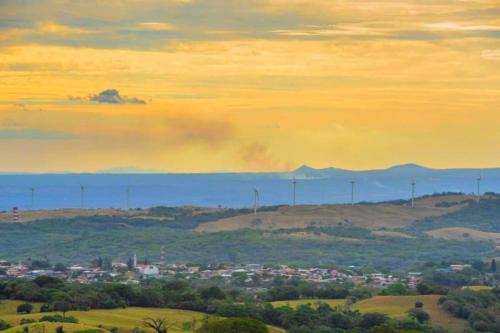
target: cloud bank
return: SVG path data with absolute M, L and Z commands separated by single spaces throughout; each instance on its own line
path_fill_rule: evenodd
M 96 95 L 91 95 L 88 100 L 104 104 L 146 104 L 145 101 L 136 97 L 131 97 L 121 96 L 118 90 L 114 89 L 108 89 L 103 91 Z

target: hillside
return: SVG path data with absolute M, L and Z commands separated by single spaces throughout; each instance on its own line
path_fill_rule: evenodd
M 402 204 L 391 203 L 344 205 L 332 205 L 284 206 L 273 212 L 259 212 L 256 216 L 252 214 L 237 216 L 199 225 L 195 230 L 201 232 L 211 232 L 235 230 L 246 228 L 269 230 L 305 228 L 312 226 L 317 227 L 331 227 L 341 225 L 349 225 L 357 227 L 374 229 L 383 228 L 400 228 L 405 227 L 418 220 L 433 217 L 440 216 L 457 211 L 466 206 L 466 202 L 471 199 L 471 196 L 461 195 L 449 195 L 445 196 L 426 197 L 417 200 L 414 209 L 406 203 Z
M 190 329 L 186 329 L 186 326 L 194 322 L 199 322 L 207 315 L 199 312 L 172 309 L 156 308 L 143 308 L 131 307 L 123 309 L 102 310 L 80 311 L 70 311 L 65 315 L 75 317 L 79 320 L 79 324 L 61 324 L 71 332 L 82 331 L 88 329 L 96 329 L 106 331 L 113 327 L 118 328 L 118 333 L 130 333 L 136 327 L 143 328 L 142 322 L 145 317 L 153 317 L 166 318 L 172 325 L 171 332 L 194 332 Z M 40 313 L 36 312 L 28 315 L 21 315 L 5 309 L 15 309 L 19 301 L 3 301 L 0 305 L 0 318 L 8 322 L 13 325 L 18 325 L 21 318 L 27 318 L 37 320 L 44 315 L 49 315 L 55 313 Z M 55 327 L 62 325 L 55 323 L 42 323 L 52 331 L 55 331 Z M 269 327 L 269 333 L 283 333 L 284 330 L 273 327 Z M 14 333 L 18 331 L 20 327 L 15 327 L 5 332 Z
M 360 301 L 351 306 L 353 309 L 358 310 L 363 313 L 372 312 L 378 312 L 386 314 L 392 318 L 397 319 L 405 319 L 408 315 L 408 310 L 414 306 L 415 302 L 420 301 L 424 304 L 424 310 L 430 314 L 432 325 L 440 326 L 444 328 L 460 331 L 467 327 L 467 321 L 456 318 L 438 306 L 439 295 L 419 295 L 417 296 L 378 296 Z M 272 302 L 275 307 L 280 306 L 287 306 L 295 307 L 304 304 L 309 304 L 316 305 L 320 303 L 326 303 L 333 307 L 345 304 L 345 300 L 333 299 L 334 300 L 315 299 L 307 300 L 282 301 Z
M 136 217 L 145 213 L 141 211 L 128 211 L 117 209 L 85 209 L 70 208 L 66 209 L 42 210 L 23 210 L 19 213 L 17 222 L 26 222 L 49 219 L 66 219 L 78 217 L 99 216 L 109 216 L 132 217 Z M 12 211 L 4 211 L 0 213 L 0 223 L 9 223 L 13 222 L 12 217 Z
M 437 195 L 418 199 L 415 208 L 408 207 L 406 202 L 347 205 L 301 206 L 279 206 L 261 207 L 256 219 L 249 209 L 209 209 L 189 207 L 170 208 L 158 207 L 142 211 L 135 216 L 101 215 L 46 219 L 20 223 L 0 223 L 0 253 L 4 259 L 17 261 L 29 258 L 42 258 L 46 256 L 52 262 L 76 263 L 89 261 L 99 256 L 126 261 L 135 252 L 140 257 L 147 257 L 157 261 L 161 247 L 164 247 L 166 262 L 293 264 L 309 266 L 327 263 L 349 266 L 354 265 L 374 268 L 378 270 L 409 270 L 429 261 L 439 261 L 460 262 L 482 258 L 488 260 L 500 255 L 498 245 L 491 240 L 497 238 L 500 216 L 500 198 L 496 196 L 483 197 L 479 204 L 464 195 Z M 468 237 L 452 237 L 447 228 L 468 228 Z

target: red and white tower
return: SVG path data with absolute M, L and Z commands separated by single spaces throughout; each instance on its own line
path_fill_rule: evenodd
M 13 207 L 12 212 L 12 220 L 13 222 L 17 222 L 19 218 L 19 216 L 18 207 Z

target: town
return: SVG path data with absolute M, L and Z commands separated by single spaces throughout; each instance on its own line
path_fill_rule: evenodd
M 269 284 L 277 277 L 287 280 L 293 278 L 316 284 L 325 284 L 332 283 L 357 287 L 384 288 L 396 284 L 402 284 L 409 288 L 415 288 L 422 278 L 423 272 L 408 272 L 404 274 L 386 274 L 378 272 L 365 273 L 358 267 L 352 266 L 342 269 L 311 267 L 306 268 L 284 265 L 278 265 L 270 266 L 258 264 L 234 265 L 224 264 L 216 265 L 166 264 L 158 262 L 150 263 L 146 260 L 139 263 L 136 255 L 128 262 L 114 261 L 110 262 L 98 257 L 91 265 L 76 264 L 68 266 L 61 264 L 51 265 L 47 262 L 38 260 L 14 263 L 4 260 L 0 260 L 0 279 L 34 279 L 40 276 L 49 276 L 80 284 L 89 284 L 97 282 L 116 282 L 126 284 L 139 284 L 142 280 L 153 278 L 157 279 L 173 277 L 180 279 L 193 280 L 207 280 L 216 279 L 221 280 L 228 285 L 234 284 L 250 290 L 254 288 L 258 289 Z M 472 268 L 471 264 L 452 264 L 448 266 L 434 269 L 437 272 L 456 273 Z

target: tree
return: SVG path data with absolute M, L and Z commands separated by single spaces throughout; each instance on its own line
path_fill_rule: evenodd
M 64 319 L 67 311 L 73 310 L 72 309 L 72 304 L 68 301 L 64 299 L 57 299 L 52 305 L 53 310 L 62 312 L 63 316 Z
M 430 320 L 430 318 L 429 314 L 422 309 L 420 308 L 413 308 L 409 310 L 409 316 L 417 321 L 417 322 L 422 324 Z
M 67 271 L 67 267 L 62 263 L 57 263 L 54 267 L 54 271 L 64 272 Z
M 134 262 L 132 258 L 129 258 L 127 262 L 127 267 L 129 271 L 132 271 L 134 268 Z
M 491 271 L 492 273 L 496 273 L 497 269 L 496 260 L 494 259 L 492 259 L 491 264 Z
M 216 320 L 212 321 L 208 320 L 204 322 L 201 328 L 197 330 L 197 333 L 222 333 L 220 332 L 229 333 L 267 333 L 269 332 L 266 326 L 261 322 L 254 319 L 246 318 L 228 318 L 230 319 Z
M 220 300 L 225 299 L 225 295 L 223 291 L 218 287 L 217 286 L 214 286 L 201 290 L 201 297 L 206 300 L 213 299 L 218 299 Z
M 143 323 L 146 328 L 150 328 L 154 330 L 157 333 L 168 333 L 169 328 L 171 328 L 172 324 L 168 322 L 165 318 L 154 318 L 148 317 L 143 320 Z
M 0 319 L 0 331 L 8 329 L 12 327 L 10 324 L 5 321 Z
M 31 313 L 33 309 L 33 305 L 29 303 L 23 303 L 19 305 L 18 305 L 17 309 L 17 313 L 22 314 L 29 314 Z
M 408 293 L 408 291 L 406 287 L 401 283 L 395 283 L 397 284 L 393 284 L 383 290 L 383 294 L 386 295 L 400 296 L 409 294 Z
M 363 328 L 369 329 L 373 327 L 383 325 L 388 319 L 387 315 L 379 313 L 374 312 L 372 313 L 366 313 L 363 315 L 359 325 Z

